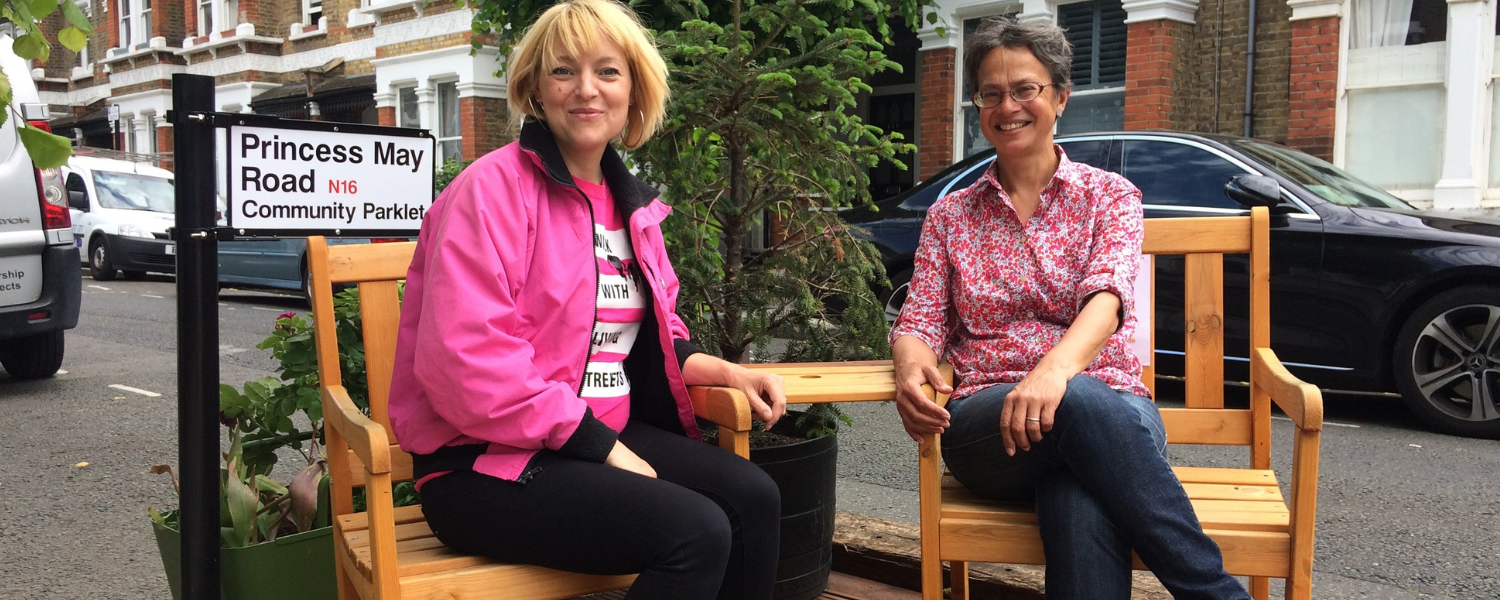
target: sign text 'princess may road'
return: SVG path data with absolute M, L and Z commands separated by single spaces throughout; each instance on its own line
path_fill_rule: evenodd
M 244 126 L 230 126 L 226 150 L 228 166 L 226 215 L 228 227 L 236 230 L 293 233 L 335 232 L 347 235 L 353 232 L 416 233 L 433 199 L 435 144 L 430 136 L 380 135 L 343 131 L 354 127 L 330 123 L 325 127 L 292 129 Z

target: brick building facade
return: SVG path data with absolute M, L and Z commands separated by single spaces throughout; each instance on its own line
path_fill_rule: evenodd
M 1500 73 L 1496 50 L 1498 0 L 964 0 L 938 0 L 943 36 L 933 25 L 915 34 L 920 42 L 919 176 L 926 179 L 955 161 L 985 147 L 962 75 L 962 39 L 984 17 L 1004 15 L 1023 21 L 1045 20 L 1063 25 L 1075 47 L 1074 92 L 1058 132 L 1159 129 L 1240 135 L 1249 127 L 1252 137 L 1288 145 L 1329 161 L 1417 205 L 1450 208 L 1500 207 L 1500 106 L 1491 90 Z M 1247 56 L 1252 2 L 1255 8 L 1255 45 L 1249 119 L 1246 115 Z
M 54 131 L 87 145 L 160 155 L 169 161 L 173 134 L 164 116 L 171 107 L 171 76 L 177 72 L 214 76 L 220 111 L 251 112 L 289 117 L 424 127 L 439 137 L 440 158 L 473 159 L 509 140 L 503 79 L 494 76 L 500 64 L 493 48 L 472 52 L 472 13 L 448 3 L 428 3 L 417 0 L 75 0 L 94 23 L 95 33 L 82 53 L 59 49 L 32 74 L 54 114 Z M 65 25 L 59 13 L 45 24 L 52 32 Z M 118 121 L 108 120 L 110 106 L 118 106 Z

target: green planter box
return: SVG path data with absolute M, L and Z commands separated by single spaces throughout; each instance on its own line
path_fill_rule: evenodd
M 279 538 L 273 541 L 243 548 L 220 549 L 221 600 L 337 600 L 332 537 L 332 527 L 323 527 L 303 533 Z M 173 600 L 180 600 L 181 532 L 160 525 L 152 521 L 152 525 L 168 579 Z

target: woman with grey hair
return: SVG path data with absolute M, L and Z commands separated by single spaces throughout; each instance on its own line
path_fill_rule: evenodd
M 1034 500 L 1047 563 L 1046 592 L 1053 599 L 1129 599 L 1132 548 L 1177 598 L 1245 599 L 1249 593 L 1224 570 L 1219 547 L 1203 533 L 1189 500 L 1165 458 L 1166 439 L 1162 419 L 1140 379 L 1141 366 L 1128 344 L 1136 328 L 1132 292 L 1143 241 L 1141 193 L 1121 176 L 1071 161 L 1053 141 L 1054 124 L 1067 105 L 1072 52 L 1062 29 L 1052 24 L 1020 24 L 1005 18 L 987 19 L 967 41 L 964 59 L 983 133 L 998 155 L 991 168 L 969 188 L 948 195 L 932 206 L 925 221 L 906 304 L 890 335 L 899 390 L 897 406 L 908 434 L 920 443 L 923 434 L 944 434 L 943 457 L 955 477 L 975 494 L 1000 501 Z M 956 369 L 956 390 L 941 381 L 936 364 L 945 353 Z M 953 394 L 946 410 L 929 401 L 921 391 L 923 383 Z

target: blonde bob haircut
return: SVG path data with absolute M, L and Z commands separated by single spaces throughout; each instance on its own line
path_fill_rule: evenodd
M 536 98 L 540 78 L 557 66 L 562 56 L 576 57 L 598 48 L 602 39 L 608 39 L 623 50 L 629 65 L 632 86 L 626 126 L 620 137 L 625 149 L 636 149 L 654 134 L 664 120 L 666 103 L 669 96 L 667 68 L 651 34 L 647 31 L 634 11 L 616 0 L 565 0 L 546 10 L 526 32 L 518 43 L 509 66 L 508 105 L 511 114 L 545 121 Z

